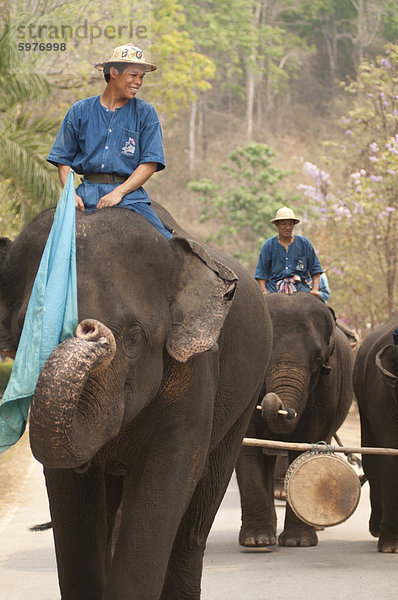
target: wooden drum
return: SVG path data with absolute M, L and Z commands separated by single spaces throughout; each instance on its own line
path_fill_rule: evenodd
M 355 510 L 359 502 L 361 489 L 359 477 L 351 467 L 341 458 L 330 452 L 309 451 L 299 456 L 290 464 L 285 477 L 285 488 L 287 500 L 297 517 L 309 525 L 323 527 L 328 527 L 340 524 L 349 518 Z

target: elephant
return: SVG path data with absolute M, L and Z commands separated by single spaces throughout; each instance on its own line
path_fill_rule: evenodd
M 246 436 L 252 438 L 297 442 L 315 443 L 319 441 L 329 441 L 345 419 L 353 398 L 351 378 L 353 362 L 353 354 L 346 336 L 336 327 L 334 312 L 315 296 L 305 292 L 297 292 L 291 295 L 273 293 L 265 296 L 273 327 L 273 342 L 271 358 L 259 399 L 261 410 L 254 410 Z M 274 472 L 276 451 L 248 446 L 243 446 L 236 467 L 236 472 L 241 502 L 242 521 L 239 537 L 239 544 L 246 547 L 263 547 L 276 544 L 276 513 L 274 505 Z M 284 529 L 278 538 L 279 545 L 293 547 L 315 546 L 318 540 L 315 528 L 299 519 L 287 502 Z M 289 464 L 301 453 L 289 452 Z
M 353 373 L 353 386 L 359 409 L 361 428 L 361 444 L 366 447 L 398 447 L 398 346 L 393 343 L 393 331 L 398 328 L 398 318 L 396 314 L 387 322 L 373 330 L 364 340 L 357 353 Z M 369 522 L 369 532 L 378 539 L 377 549 L 381 553 L 398 553 L 398 510 L 397 506 L 398 484 L 398 456 L 363 454 L 362 460 L 364 471 L 370 486 L 371 515 Z
M 121 208 L 105 208 L 88 215 L 76 211 L 77 278 L 79 321 L 74 335 L 58 345 L 44 364 L 31 402 L 29 432 L 31 449 L 36 459 L 43 464 L 52 522 L 60 589 L 63 600 L 199 600 L 204 549 L 209 531 L 232 474 L 250 417 L 259 393 L 271 353 L 272 331 L 269 314 L 255 281 L 239 263 L 189 237 L 159 204 L 151 203 L 174 237 L 168 241 L 136 212 Z M 38 215 L 14 241 L 0 240 L 0 350 L 15 355 L 34 278 L 53 219 L 53 208 Z

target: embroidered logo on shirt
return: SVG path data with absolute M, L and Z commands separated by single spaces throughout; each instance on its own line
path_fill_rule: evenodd
M 129 137 L 128 141 L 125 143 L 121 151 L 121 153 L 127 156 L 133 156 L 135 152 L 136 147 L 135 146 L 135 141 L 133 138 Z

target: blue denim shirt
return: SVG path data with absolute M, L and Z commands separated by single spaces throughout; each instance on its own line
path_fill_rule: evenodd
M 306 237 L 295 235 L 292 243 L 287 250 L 278 242 L 278 236 L 273 237 L 265 241 L 261 249 L 255 274 L 255 278 L 265 280 L 268 292 L 276 292 L 276 284 L 279 280 L 296 275 L 300 276 L 301 280 L 296 286 L 298 291 L 309 291 L 309 287 L 307 281 L 315 274 L 322 273 L 322 268 L 311 243 Z
M 47 160 L 54 165 L 60 163 L 70 166 L 77 174 L 94 173 L 115 173 L 121 176 L 129 177 L 139 164 L 150 162 L 158 162 L 158 170 L 164 169 L 165 164 L 161 126 L 155 109 L 148 103 L 138 98 L 131 99 L 123 106 L 112 111 L 102 106 L 99 95 L 76 102 L 67 113 Z M 100 184 L 84 181 L 76 190 L 77 194 L 82 197 L 86 210 L 94 210 L 100 198 L 114 189 L 119 184 Z M 126 208 L 137 202 L 150 202 L 148 195 L 142 186 L 124 196 L 118 206 Z

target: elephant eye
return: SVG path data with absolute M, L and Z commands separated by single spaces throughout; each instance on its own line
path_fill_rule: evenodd
M 136 360 L 139 356 L 143 350 L 145 346 L 147 341 L 147 337 L 145 331 L 141 325 L 137 323 L 131 325 L 125 329 L 123 339 L 123 346 L 125 353 L 129 359 Z
M 317 354 L 313 356 L 312 365 L 312 371 L 314 372 L 318 371 L 318 370 L 322 364 L 323 360 L 322 361 L 322 357 L 319 353 L 315 353 Z

